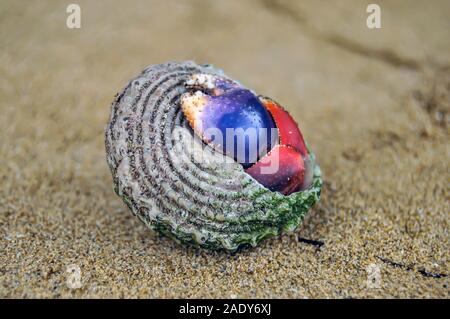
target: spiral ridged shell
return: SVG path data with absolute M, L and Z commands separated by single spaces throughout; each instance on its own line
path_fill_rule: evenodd
M 179 103 L 180 97 L 186 90 L 184 85 L 187 78 L 194 73 L 204 73 L 225 76 L 223 72 L 209 65 L 198 65 L 193 62 L 173 62 L 148 67 L 125 87 L 112 104 L 111 116 L 106 131 L 106 143 L 107 161 L 112 173 L 115 190 L 130 208 L 147 226 L 184 243 L 189 243 L 211 249 L 235 250 L 242 244 L 255 245 L 265 237 L 277 235 L 281 232 L 295 230 L 310 207 L 319 199 L 322 182 L 319 167 L 315 165 L 313 183 L 307 190 L 286 196 L 266 189 L 245 172 L 240 164 L 229 160 L 224 163 L 224 156 L 203 143 L 192 131 L 183 115 Z

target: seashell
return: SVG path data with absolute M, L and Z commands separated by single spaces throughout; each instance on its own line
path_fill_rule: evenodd
M 296 124 L 287 112 L 274 101 L 258 96 L 227 76 L 220 70 L 210 65 L 200 65 L 190 62 L 172 62 L 148 67 L 138 76 L 130 81 L 113 102 L 105 140 L 107 160 L 112 174 L 115 192 L 121 197 L 135 215 L 149 227 L 180 242 L 212 249 L 236 250 L 243 245 L 255 246 L 264 238 L 278 235 L 284 231 L 293 231 L 300 223 L 312 205 L 319 200 L 322 184 L 320 168 L 316 163 L 314 155 L 307 147 Z M 221 144 L 209 139 L 204 129 L 195 126 L 206 114 L 204 107 L 213 107 L 210 116 L 214 116 L 221 112 L 221 106 L 236 102 L 234 98 L 241 95 L 248 100 L 256 120 L 252 122 L 264 128 L 275 129 L 275 133 L 267 136 L 267 142 L 257 147 L 255 152 L 241 158 L 234 156 Z M 272 182 L 278 178 L 273 174 L 261 174 L 261 170 L 270 166 L 264 158 L 273 157 L 276 152 L 282 179 L 289 180 L 280 188 Z M 195 109 L 195 104 L 203 105 L 200 111 Z M 240 116 L 239 121 L 246 123 Z

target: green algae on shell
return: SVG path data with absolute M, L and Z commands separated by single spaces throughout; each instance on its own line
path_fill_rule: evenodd
M 186 91 L 185 82 L 192 74 L 201 73 L 225 76 L 224 72 L 209 65 L 198 65 L 191 61 L 166 63 L 148 67 L 125 87 L 112 104 L 111 115 L 106 131 L 106 145 L 107 161 L 112 173 L 115 191 L 138 217 L 149 227 L 180 242 L 212 249 L 236 250 L 243 245 L 255 246 L 265 238 L 279 235 L 283 232 L 295 230 L 311 207 L 319 200 L 322 183 L 319 165 L 314 164 L 312 185 L 305 190 L 287 196 L 268 190 L 245 172 L 242 166 L 207 146 L 192 132 L 180 108 L 180 97 Z

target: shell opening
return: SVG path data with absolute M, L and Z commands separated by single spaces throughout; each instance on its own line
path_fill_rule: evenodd
M 305 189 L 312 183 L 312 166 L 304 140 L 296 122 L 279 104 L 270 99 L 256 95 L 236 82 L 221 76 L 200 73 L 191 75 L 185 83 L 186 92 L 181 96 L 181 108 L 195 134 L 201 138 L 203 142 L 216 150 L 240 163 L 248 174 L 261 184 L 272 191 L 277 191 L 285 195 Z

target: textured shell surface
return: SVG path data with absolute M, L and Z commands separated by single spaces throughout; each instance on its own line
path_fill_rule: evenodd
M 183 243 L 191 244 L 208 249 L 223 249 L 233 251 L 244 245 L 256 246 L 263 238 L 279 235 L 283 232 L 295 230 L 311 207 L 319 200 L 322 182 L 320 169 L 313 159 L 312 180 L 308 188 L 288 195 L 270 191 L 245 172 L 243 166 L 204 143 L 192 130 L 180 107 L 180 98 L 186 91 L 186 81 L 194 74 L 211 74 L 227 78 L 223 71 L 209 65 L 201 65 L 188 61 L 184 62 L 171 62 L 148 67 L 138 76 L 130 81 L 112 103 L 110 119 L 106 129 L 106 147 L 107 161 L 112 174 L 115 192 L 121 197 L 135 215 L 150 228 Z M 309 156 L 314 159 L 314 154 L 310 152 Z

